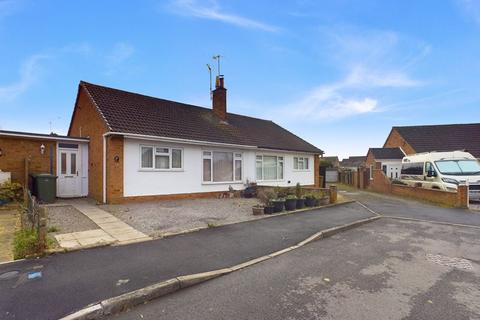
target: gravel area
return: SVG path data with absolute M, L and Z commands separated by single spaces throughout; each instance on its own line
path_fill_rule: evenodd
M 147 202 L 117 205 L 104 205 L 100 207 L 107 211 L 130 225 L 140 231 L 154 237 L 161 236 L 167 233 L 177 232 L 193 228 L 204 227 L 211 225 L 219 225 L 230 223 L 257 219 L 262 216 L 253 216 L 252 211 L 252 206 L 261 202 L 257 199 L 234 198 L 232 199 L 197 199 Z
M 70 205 L 64 206 L 57 206 L 47 207 L 47 212 L 48 228 L 56 227 L 57 231 L 50 233 L 51 235 L 60 234 L 97 229 L 100 229 L 95 223 L 79 211 Z

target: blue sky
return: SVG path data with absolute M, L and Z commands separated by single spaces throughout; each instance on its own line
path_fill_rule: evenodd
M 381 146 L 393 125 L 403 125 L 480 122 L 480 1 L 471 0 L 413 1 L 308 1 L 199 1 L 189 0 L 155 1 L 50 1 L 0 0 L 0 129 L 9 130 L 67 133 L 79 81 L 82 80 L 173 100 L 210 107 L 207 63 L 213 64 L 212 55 L 222 54 L 222 71 L 228 91 L 228 111 L 273 120 L 322 149 L 329 155 L 365 155 L 369 146 Z

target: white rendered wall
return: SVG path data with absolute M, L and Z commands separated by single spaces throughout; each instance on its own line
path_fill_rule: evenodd
M 279 181 L 258 181 L 258 185 L 287 186 L 294 186 L 298 182 L 303 185 L 314 185 L 313 155 L 273 152 L 263 152 L 255 150 L 246 150 L 193 145 L 165 143 L 157 141 L 151 141 L 126 138 L 124 144 L 124 196 L 140 196 L 221 191 L 227 191 L 230 186 L 238 190 L 244 188 L 247 181 L 252 182 L 256 181 L 255 159 L 257 154 L 284 156 L 284 179 Z M 243 174 L 241 182 L 213 183 L 202 183 L 202 170 L 203 164 L 202 155 L 204 150 L 217 150 L 243 153 Z M 140 168 L 140 145 L 150 145 L 179 148 L 183 148 L 183 169 L 179 171 L 164 171 L 146 170 Z M 309 157 L 309 171 L 293 171 L 293 156 Z

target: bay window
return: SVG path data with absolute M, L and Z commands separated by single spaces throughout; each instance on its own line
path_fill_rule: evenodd
M 183 149 L 177 148 L 162 147 L 152 146 L 141 146 L 141 152 L 140 150 L 141 158 L 141 169 L 162 170 L 178 170 L 182 169 L 182 159 Z
M 309 158 L 307 157 L 294 157 L 294 170 L 309 170 Z
M 203 151 L 203 182 L 227 182 L 242 181 L 242 153 L 237 153 L 221 151 Z
M 260 155 L 256 155 L 256 178 L 261 181 L 263 180 L 267 181 L 272 180 L 283 180 L 284 172 L 284 159 L 282 156 Z

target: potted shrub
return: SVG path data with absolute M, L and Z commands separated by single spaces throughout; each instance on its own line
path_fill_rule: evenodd
M 264 212 L 264 206 L 259 204 L 256 205 L 252 207 L 253 213 L 253 215 L 262 215 Z
M 272 203 L 274 207 L 274 211 L 275 213 L 280 212 L 284 210 L 285 200 L 286 199 L 281 198 L 277 198 L 272 200 Z
M 306 194 L 305 201 L 305 205 L 308 207 L 312 207 L 316 205 L 316 196 L 313 194 L 308 194 L 307 196 Z
M 297 199 L 296 206 L 297 209 L 301 209 L 305 207 L 305 198 L 306 197 L 302 196 L 301 197 Z
M 264 213 L 267 214 L 273 214 L 274 212 L 274 206 L 272 202 L 270 201 L 268 201 L 266 205 L 264 207 Z
M 285 200 L 285 208 L 287 211 L 291 211 L 296 209 L 297 201 L 297 197 L 294 195 L 288 195 Z

